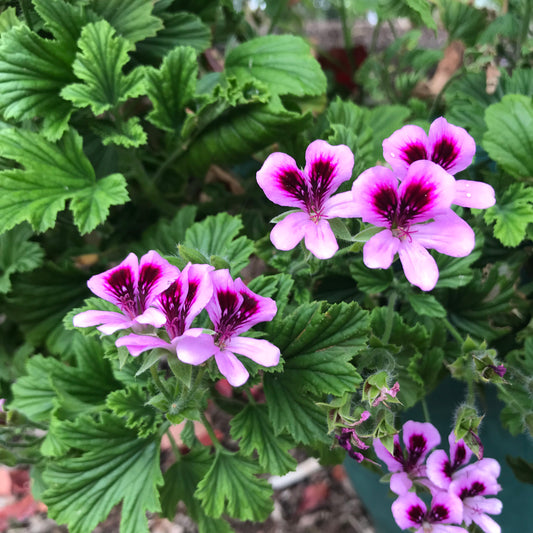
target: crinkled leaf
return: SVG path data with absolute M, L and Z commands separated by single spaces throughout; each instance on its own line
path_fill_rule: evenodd
M 500 240 L 504 246 L 518 246 L 526 236 L 527 225 L 533 221 L 533 188 L 522 183 L 513 183 L 506 188 L 502 195 L 498 197 L 496 204 L 485 212 L 484 217 L 485 221 L 489 224 L 495 223 L 493 229 L 495 237 Z
M 72 112 L 72 105 L 59 96 L 61 89 L 74 80 L 70 64 L 72 59 L 69 53 L 60 42 L 44 39 L 29 30 L 27 26 L 21 24 L 2 34 L 0 42 L 0 109 L 4 118 L 19 121 L 38 118 L 43 118 L 43 133 L 50 139 L 58 139 L 68 127 L 68 121 Z
M 196 81 L 198 74 L 198 67 L 195 50 L 188 45 L 176 48 L 166 55 L 159 69 L 150 68 L 146 70 L 146 91 L 154 107 L 153 111 L 148 114 L 147 119 L 155 125 L 168 131 L 178 131 L 185 118 L 185 107 L 194 96 L 196 88 Z
M 184 241 L 187 229 L 193 225 L 197 210 L 196 206 L 189 205 L 180 208 L 174 218 L 170 221 L 160 219 L 157 224 L 149 228 L 143 234 L 141 240 L 143 251 L 154 249 L 163 254 L 175 254 L 177 250 L 177 245 Z
M 439 269 L 439 277 L 436 288 L 457 288 L 468 284 L 473 279 L 473 272 L 471 265 L 481 257 L 481 248 L 482 240 L 480 236 L 476 236 L 476 247 L 473 252 L 466 257 L 460 258 L 456 258 L 442 254 L 436 254 L 435 258 Z
M 120 174 L 114 174 L 96 182 L 94 169 L 83 152 L 81 137 L 73 130 L 69 130 L 58 143 L 53 143 L 30 131 L 14 129 L 0 130 L 0 156 L 15 160 L 26 168 L 0 172 L 0 231 L 8 230 L 20 222 L 28 220 L 36 231 L 42 232 L 54 225 L 57 213 L 65 207 L 66 201 L 70 199 L 75 222 L 82 233 L 87 233 L 103 222 L 107 217 L 109 206 L 123 203 L 128 199 L 125 180 Z
M 91 0 L 90 5 L 90 9 L 114 27 L 120 35 L 133 43 L 140 41 L 153 36 L 163 27 L 160 19 L 152 15 L 153 6 L 154 4 L 153 0 Z
M 275 435 L 273 427 L 268 415 L 268 407 L 264 404 L 249 404 L 231 420 L 231 434 L 233 438 L 239 440 L 239 448 L 244 455 L 251 456 L 256 449 L 257 459 L 264 471 L 274 475 L 282 475 L 296 468 L 297 462 L 287 451 L 293 447 L 293 443 L 285 437 Z
M 270 419 L 276 435 L 283 433 L 288 433 L 294 441 L 305 445 L 320 442 L 331 442 L 327 434 L 327 411 L 324 406 L 320 406 L 310 393 L 301 392 L 301 384 L 283 373 L 280 374 L 265 374 L 264 379 L 264 387 Z
M 137 47 L 137 54 L 142 57 L 146 56 L 149 60 L 158 61 L 177 46 L 189 46 L 193 48 L 198 52 L 202 52 L 211 46 L 211 33 L 209 27 L 205 25 L 199 17 L 191 13 L 181 12 L 169 14 L 163 14 L 162 17 L 164 27 L 159 31 L 155 37 L 151 37 L 139 43 Z
M 79 51 L 72 66 L 75 75 L 85 83 L 72 83 L 62 89 L 61 96 L 81 108 L 90 106 L 94 114 L 98 115 L 109 109 L 114 108 L 129 98 L 138 96 L 144 92 L 144 72 L 141 66 L 126 74 L 122 72 L 123 67 L 129 60 L 129 53 L 133 48 L 132 43 L 119 35 L 115 35 L 115 30 L 107 21 L 103 20 L 95 23 L 87 24 L 83 29 L 78 43 Z
M 207 473 L 199 484 L 194 494 L 202 503 L 203 509 L 207 515 L 216 518 L 225 513 L 234 518 L 245 520 L 262 521 L 266 519 L 273 509 L 272 494 L 272 488 L 266 480 L 258 478 L 259 470 L 255 464 L 237 454 L 218 448 L 216 452 L 215 458 Z
M 248 259 L 254 250 L 253 242 L 245 236 L 237 237 L 243 228 L 240 216 L 235 217 L 225 213 L 221 213 L 215 216 L 209 216 L 204 220 L 193 225 L 186 231 L 184 245 L 198 251 L 208 259 L 217 256 L 223 258 L 231 267 L 232 273 L 236 274 L 248 264 Z
M 479 36 L 487 25 L 487 11 L 479 9 L 472 5 L 462 2 L 457 2 L 454 0 L 441 0 L 439 12 L 442 23 L 448 34 L 450 40 L 461 40 L 468 46 L 474 46 Z
M 159 438 L 140 439 L 135 431 L 127 429 L 118 417 L 102 413 L 101 418 L 96 420 L 89 416 L 80 417 L 74 422 L 63 422 L 60 437 L 72 447 L 83 452 L 77 457 L 67 457 L 49 463 L 44 473 L 44 479 L 48 486 L 42 498 L 48 507 L 48 515 L 58 522 L 67 524 L 71 533 L 85 533 L 94 529 L 98 523 L 105 519 L 114 506 L 122 501 L 120 533 L 137 533 L 148 530 L 146 511 L 156 512 L 160 510 L 157 486 L 163 482 L 159 464 Z
M 310 96 L 323 94 L 326 89 L 326 79 L 318 62 L 311 55 L 309 45 L 300 37 L 289 35 L 267 35 L 250 40 L 232 49 L 226 57 L 225 68 L 227 75 L 234 76 L 238 79 L 245 80 L 250 77 L 255 78 L 266 84 L 272 93 L 280 95 Z
M 492 105 L 485 111 L 485 119 L 488 128 L 483 137 L 483 146 L 491 158 L 495 161 L 506 171 L 516 178 L 525 178 L 533 176 L 533 162 L 531 158 L 533 151 L 533 105 L 530 97 L 519 95 L 505 95 L 501 102 Z
M 437 30 L 437 24 L 432 14 L 432 3 L 425 0 L 405 0 L 405 3 L 414 11 L 419 15 L 424 25 L 436 32 Z
M 407 298 L 414 311 L 419 315 L 434 317 L 446 317 L 446 311 L 444 308 L 434 296 L 426 293 L 410 292 L 407 294 Z
M 24 224 L 14 228 L 0 236 L 0 294 L 9 292 L 11 287 L 10 276 L 16 272 L 28 272 L 40 266 L 43 260 L 43 251 L 38 243 L 33 242 L 29 240 L 33 233 L 29 225 Z
M 127 120 L 114 121 L 108 120 L 100 120 L 91 128 L 102 138 L 102 144 L 106 146 L 112 144 L 123 146 L 127 148 L 143 146 L 147 141 L 147 136 L 142 126 L 141 126 L 139 117 L 133 117 Z
M 160 413 L 147 403 L 147 396 L 142 387 L 138 386 L 130 386 L 125 389 L 114 391 L 107 398 L 106 404 L 113 412 L 117 417 L 125 417 L 125 427 L 136 430 L 140 438 L 144 438 L 157 432 L 162 423 L 163 419 Z
M 282 273 L 283 274 L 267 275 L 268 276 L 262 275 L 255 278 L 248 283 L 248 287 L 253 291 L 263 296 L 273 298 L 276 302 L 278 316 L 282 316 L 284 310 L 289 300 L 290 294 L 294 285 L 294 281 L 288 274 Z
M 384 291 L 393 283 L 393 273 L 391 269 L 370 269 L 364 265 L 362 258 L 358 258 L 350 263 L 349 267 L 351 276 L 353 277 L 357 284 L 358 288 L 362 291 L 369 293 L 379 293 Z
M 17 323 L 28 341 L 35 346 L 43 344 L 53 353 L 66 356 L 71 353 L 73 331 L 66 331 L 63 326 L 62 319 L 73 307 L 80 306 L 87 295 L 86 280 L 86 275 L 75 268 L 63 268 L 50 263 L 38 269 L 17 278 L 13 281 L 13 290 L 6 306 L 6 314 Z
M 6 7 L 0 14 L 0 34 L 8 31 L 13 27 L 18 26 L 24 24 L 17 16 L 15 7 Z

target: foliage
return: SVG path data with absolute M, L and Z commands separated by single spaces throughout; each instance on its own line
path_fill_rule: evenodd
M 459 411 L 450 414 L 450 426 L 475 449 L 484 387 L 495 387 L 502 402 L 501 423 L 510 434 L 533 433 L 531 311 L 531 240 L 533 236 L 533 97 L 531 2 L 509 2 L 506 13 L 461 0 L 408 0 L 296 2 L 269 1 L 252 13 L 251 3 L 226 0 L 28 0 L 6 3 L 0 15 L 0 303 L 1 364 L 0 461 L 8 466 L 31 465 L 35 495 L 47 505 L 49 515 L 74 533 L 90 533 L 117 505 L 121 506 L 120 533 L 147 531 L 147 512 L 172 518 L 181 501 L 202 532 L 231 532 L 227 519 L 264 521 L 272 511 L 272 489 L 265 475 L 282 475 L 297 468 L 293 450 L 299 447 L 327 461 L 341 461 L 341 431 L 351 428 L 366 445 L 377 437 L 390 449 L 405 410 L 421 402 L 447 376 L 465 383 L 468 393 Z M 286 216 L 264 198 L 255 176 L 270 153 L 285 152 L 304 168 L 306 147 L 316 139 L 347 146 L 355 155 L 353 174 L 336 191 L 347 194 L 356 178 L 369 167 L 385 165 L 382 142 L 408 123 L 426 129 L 439 116 L 468 131 L 477 145 L 474 162 L 454 178 L 485 182 L 495 190 L 496 204 L 485 210 L 456 206 L 453 210 L 473 228 L 477 245 L 466 258 L 431 252 L 441 275 L 431 294 L 408 283 L 396 260 L 388 269 L 367 268 L 361 250 L 380 230 L 357 218 L 327 220 L 341 247 L 331 259 L 318 259 L 299 246 L 285 252 L 274 248 L 267 235 Z M 250 379 L 222 395 L 220 362 L 212 357 L 200 365 L 187 364 L 163 344 L 132 357 L 119 340 L 131 332 L 171 342 L 170 330 L 140 323 L 105 336 L 96 326 L 73 327 L 73 318 L 86 311 L 119 311 L 115 305 L 90 295 L 87 280 L 118 265 L 131 251 L 141 257 L 152 249 L 181 271 L 190 263 L 241 278 L 251 292 L 276 302 L 277 316 L 241 333 L 240 342 L 270 343 L 280 350 L 280 364 L 268 366 L 238 355 Z M 325 51 L 304 33 L 308 18 L 340 18 L 345 49 Z M 350 33 L 351 22 L 365 22 L 370 11 L 378 20 L 358 57 Z M 185 424 L 179 444 L 171 439 L 173 463 L 162 468 L 160 442 L 179 421 Z M 217 325 L 210 307 L 193 318 L 197 334 L 212 335 Z M 508 460 L 519 477 L 531 481 L 531 461 L 517 456 Z M 225 411 L 226 434 L 217 438 L 208 417 Z M 202 443 L 194 436 L 193 421 L 206 427 L 211 442 Z M 448 71 L 451 41 L 462 50 L 462 58 Z M 427 46 L 428 35 L 440 37 L 444 27 L 449 40 Z M 375 461 L 374 451 L 362 447 L 361 458 Z M 398 18 L 411 21 L 407 32 L 398 25 Z

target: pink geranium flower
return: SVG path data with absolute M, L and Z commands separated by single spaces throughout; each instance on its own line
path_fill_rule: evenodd
M 74 326 L 81 327 L 98 326 L 98 330 L 107 335 L 123 329 L 132 328 L 136 330 L 142 330 L 145 325 L 160 327 L 165 323 L 165 317 L 162 313 L 151 306 L 157 296 L 169 286 L 179 274 L 179 270 L 164 259 L 155 251 L 150 251 L 141 258 L 140 262 L 135 254 L 131 253 L 117 266 L 100 274 L 91 277 L 87 283 L 88 287 L 94 294 L 118 307 L 121 312 L 91 310 L 80 313 L 74 316 L 73 321 Z
M 402 529 L 414 528 L 416 533 L 468 533 L 466 529 L 451 524 L 462 524 L 463 507 L 461 501 L 456 495 L 443 492 L 434 494 L 430 509 L 428 509 L 424 501 L 413 492 L 407 492 L 399 497 L 392 505 L 392 514 L 398 526 Z
M 247 381 L 249 374 L 244 366 L 235 355 L 235 353 L 242 355 L 265 367 L 277 366 L 281 351 L 267 340 L 238 336 L 258 323 L 272 320 L 277 311 L 276 303 L 271 299 L 256 294 L 246 287 L 240 278 L 233 280 L 228 270 L 218 270 L 210 274 L 213 285 L 213 296 L 206 309 L 213 324 L 214 335 L 204 333 L 197 337 L 184 337 L 177 346 L 177 355 L 181 361 L 195 365 L 200 365 L 213 355 L 221 373 L 232 386 L 240 386 Z
M 383 152 L 384 158 L 394 171 L 395 175 L 402 179 L 407 173 L 409 166 L 416 161 L 423 160 L 428 160 L 437 164 L 450 174 L 454 175 L 468 167 L 471 163 L 475 154 L 476 146 L 474 139 L 464 129 L 449 123 L 441 116 L 430 125 L 429 136 L 420 126 L 408 125 L 403 127 L 395 132 L 388 138 L 383 141 Z M 465 207 L 478 208 L 488 208 L 495 204 L 495 196 L 493 188 L 484 182 L 465 180 L 456 180 L 455 185 L 455 193 L 452 203 Z
M 306 248 L 319 259 L 331 258 L 339 248 L 328 220 L 337 217 L 354 217 L 352 199 L 349 192 L 332 195 L 338 188 L 340 184 L 351 178 L 354 164 L 354 155 L 346 145 L 332 146 L 322 140 L 316 140 L 309 145 L 306 151 L 306 165 L 303 171 L 298 168 L 294 159 L 286 154 L 278 152 L 270 154 L 257 174 L 257 182 L 271 201 L 279 205 L 296 208 L 301 211 L 290 213 L 273 227 L 270 238 L 275 247 L 280 250 L 291 250 L 304 238 Z
M 211 265 L 189 263 L 172 283 L 167 289 L 160 294 L 154 302 L 154 306 L 162 313 L 165 319 L 164 325 L 170 342 L 153 335 L 142 335 L 132 334 L 121 337 L 116 342 L 116 346 L 126 346 L 133 356 L 137 356 L 144 351 L 155 348 L 163 348 L 175 353 L 180 340 L 185 336 L 199 337 L 203 330 L 199 328 L 190 328 L 195 317 L 201 312 L 212 297 L 213 289 L 209 274 L 213 269 Z M 199 346 L 206 341 L 202 337 L 195 342 Z
M 439 274 L 437 264 L 426 249 L 434 249 L 441 253 L 455 257 L 464 257 L 473 250 L 475 242 L 475 234 L 469 225 L 453 212 L 450 208 L 455 192 L 455 182 L 453 177 L 436 164 L 428 161 L 417 161 L 411 164 L 401 184 L 389 168 L 377 166 L 366 170 L 355 181 L 352 188 L 355 211 L 364 221 L 386 229 L 372 237 L 365 244 L 363 250 L 363 261 L 368 268 L 389 268 L 397 252 L 408 281 L 425 291 L 433 289 L 438 279 Z

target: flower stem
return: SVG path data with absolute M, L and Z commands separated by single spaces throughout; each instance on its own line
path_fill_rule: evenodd
M 384 344 L 388 344 L 392 331 L 394 316 L 394 309 L 397 298 L 397 292 L 392 292 L 389 296 L 388 301 L 387 312 L 385 322 L 385 328 L 383 334 L 382 339 L 381 339 Z
M 223 449 L 223 447 L 216 436 L 216 435 L 210 423 L 207 419 L 204 413 L 202 413 L 201 416 L 201 420 L 212 442 L 213 446 L 217 449 Z
M 426 422 L 431 422 L 430 416 L 427 404 L 426 398 L 422 398 L 421 403 L 424 415 L 424 418 Z
M 160 391 L 165 397 L 168 401 L 172 403 L 174 400 L 161 380 L 158 374 L 157 369 L 155 364 L 150 367 L 150 371 L 153 379 L 156 385 Z
M 463 345 L 464 341 L 464 340 L 459 333 L 455 327 L 451 324 L 447 318 L 442 318 L 443 322 L 449 332 L 460 345 Z
M 167 429 L 166 434 L 168 438 L 171 445 L 172 450 L 177 461 L 181 460 L 181 455 L 182 455 L 176 442 L 172 434 L 169 429 Z
M 248 389 L 244 391 L 250 403 L 250 404 L 255 405 L 256 403 L 256 402 L 250 390 Z

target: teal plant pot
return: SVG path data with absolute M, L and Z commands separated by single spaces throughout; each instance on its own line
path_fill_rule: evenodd
M 503 489 L 497 496 L 503 503 L 502 515 L 492 515 L 505 533 L 524 531 L 524 525 L 531 521 L 531 507 L 533 503 L 533 485 L 519 481 L 506 461 L 506 455 L 514 457 L 519 456 L 533 463 L 533 441 L 525 435 L 512 436 L 502 427 L 499 418 L 501 404 L 497 398 L 494 388 L 488 386 L 486 404 L 482 406 L 486 414 L 481 427 L 480 435 L 484 448 L 484 455 L 498 460 L 501 466 L 501 473 L 498 480 Z M 392 517 L 391 508 L 395 495 L 389 491 L 388 485 L 379 482 L 379 476 L 347 457 L 344 465 L 355 489 L 370 515 L 377 533 L 396 533 L 400 530 Z M 447 438 L 450 431 L 454 410 L 463 398 L 464 390 L 461 384 L 452 380 L 446 380 L 427 399 L 431 420 L 440 432 L 442 440 L 440 448 L 448 450 Z M 404 416 L 404 421 L 410 420 L 425 421 L 421 408 L 416 407 L 407 411 Z

